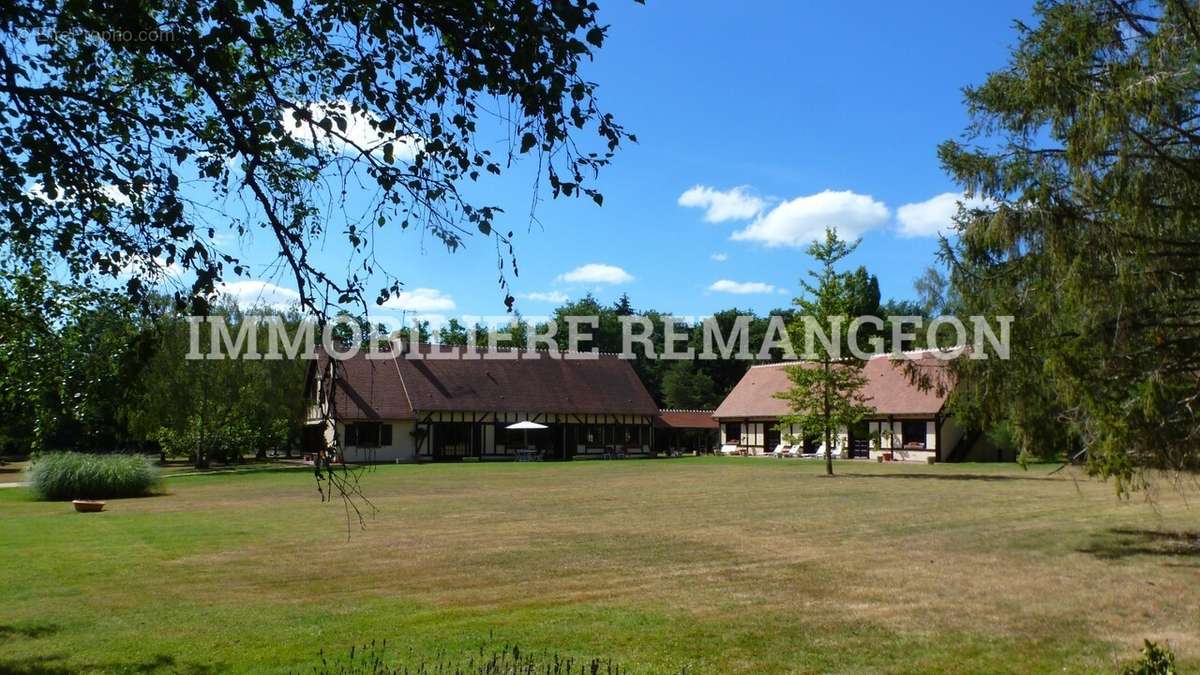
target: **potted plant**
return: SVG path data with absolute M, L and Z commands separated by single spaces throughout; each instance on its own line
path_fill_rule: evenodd
M 98 512 L 102 511 L 106 503 L 105 501 L 99 500 L 77 499 L 72 501 L 74 508 L 77 512 L 86 513 Z

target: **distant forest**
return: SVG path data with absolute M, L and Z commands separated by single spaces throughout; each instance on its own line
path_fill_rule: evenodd
M 36 274 L 11 287 L 0 286 L 0 314 L 8 320 L 9 334 L 0 345 L 0 362 L 7 385 L 0 394 L 0 449 L 7 455 L 23 455 L 31 451 L 74 449 L 96 451 L 135 449 L 159 451 L 166 455 L 189 455 L 200 442 L 212 447 L 211 458 L 238 462 L 238 458 L 298 449 L 304 410 L 303 389 L 308 360 L 185 360 L 189 344 L 188 323 L 166 298 L 138 304 L 118 293 L 77 288 L 58 284 L 45 274 Z M 714 409 L 752 363 L 733 359 L 654 360 L 646 357 L 635 343 L 632 366 L 661 408 Z M 589 295 L 557 307 L 551 316 L 560 348 L 567 348 L 567 316 L 599 316 L 599 324 L 578 347 L 614 353 L 623 350 L 621 316 L 641 315 L 655 327 L 652 340 L 659 354 L 663 349 L 663 311 L 637 308 L 627 294 L 608 305 Z M 932 268 L 917 282 L 918 301 L 881 301 L 877 279 L 862 267 L 851 274 L 859 304 L 857 314 L 931 316 L 946 309 L 947 282 Z M 737 316 L 750 315 L 749 342 L 757 350 L 773 314 L 792 322 L 795 309 L 779 308 L 761 316 L 747 309 L 729 308 L 713 315 L 724 336 L 729 334 Z M 420 338 L 464 346 L 470 338 L 483 347 L 489 340 L 487 326 L 466 326 L 455 319 L 436 329 L 422 323 Z M 299 312 L 268 307 L 242 308 L 228 301 L 214 304 L 211 314 L 224 317 L 234 334 L 246 315 L 276 315 L 293 328 L 303 319 Z M 676 351 L 702 351 L 704 337 L 700 322 L 676 326 Z M 503 346 L 524 346 L 529 325 L 516 313 Z M 359 319 L 366 341 L 386 338 L 384 329 Z M 261 349 L 266 347 L 267 331 L 257 331 Z

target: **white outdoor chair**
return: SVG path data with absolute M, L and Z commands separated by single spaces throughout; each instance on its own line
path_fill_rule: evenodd
M 719 451 L 721 455 L 726 456 L 737 454 L 738 450 L 737 445 L 733 444 L 726 444 L 721 447 Z
M 779 443 L 774 449 L 771 454 L 774 458 L 782 458 L 786 456 L 789 451 L 789 446 L 783 443 Z

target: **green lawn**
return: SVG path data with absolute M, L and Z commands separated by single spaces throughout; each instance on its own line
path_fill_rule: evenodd
M 320 503 L 310 474 L 290 472 L 168 478 L 163 496 L 112 502 L 102 515 L 75 515 L 68 504 L 33 502 L 25 489 L 0 489 L 0 672 L 290 672 L 310 668 L 321 649 L 340 652 L 363 640 L 386 638 L 401 653 L 465 652 L 485 641 L 516 641 L 528 649 L 614 658 L 637 672 L 737 672 L 1114 671 L 1147 637 L 1171 644 L 1188 670 L 1200 667 L 1200 495 L 1163 486 L 1153 502 L 1117 500 L 1111 486 L 1070 474 L 992 465 L 911 466 L 841 463 L 836 479 L 821 477 L 822 466 L 800 460 L 688 459 L 654 461 L 386 466 L 365 475 L 365 489 L 380 509 L 365 531 L 348 532 L 341 503 Z

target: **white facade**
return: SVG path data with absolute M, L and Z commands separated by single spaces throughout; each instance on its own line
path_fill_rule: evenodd
M 923 448 L 905 447 L 902 441 L 904 418 L 868 420 L 867 427 L 871 445 L 868 453 L 871 460 L 877 460 L 885 453 L 890 453 L 893 460 L 923 462 L 938 458 L 939 440 L 942 453 L 948 452 L 962 436 L 962 431 L 956 427 L 948 429 L 947 420 L 943 420 L 942 438 L 938 439 L 938 424 L 936 419 L 918 419 L 924 425 Z M 720 439 L 722 445 L 736 445 L 750 455 L 770 454 L 774 449 L 766 441 L 767 430 L 774 428 L 778 423 L 773 420 L 721 420 Z M 833 450 L 845 458 L 850 456 L 850 437 L 844 426 L 833 438 Z M 803 435 L 798 425 L 789 425 L 779 430 L 781 443 L 788 444 L 790 439 L 799 439 Z M 816 445 L 816 454 L 825 454 L 824 438 L 818 438 Z M 736 437 L 729 431 L 737 425 L 739 432 Z M 907 418 L 911 424 L 915 419 Z
M 720 423 L 720 445 L 736 445 L 750 455 L 770 454 L 775 449 L 767 446 L 766 438 L 767 430 L 775 428 L 777 422 L 770 420 L 745 421 L 725 420 Z M 843 428 L 833 439 L 834 449 L 846 452 L 849 441 L 847 432 Z M 780 441 L 786 443 L 789 436 L 797 438 L 801 437 L 800 426 L 790 425 L 780 431 Z M 740 436 L 735 439 L 730 436 L 729 431 L 730 425 L 738 425 L 740 429 Z M 816 452 L 821 455 L 826 450 L 823 437 L 818 443 Z
M 414 430 L 415 426 L 413 420 L 384 420 L 379 423 L 391 426 L 391 441 L 388 445 L 381 444 L 377 446 L 343 446 L 344 461 L 351 463 L 391 462 L 416 462 Z M 336 426 L 339 439 L 345 439 L 345 423 L 338 422 Z
M 925 429 L 922 449 L 905 447 L 902 440 L 904 418 L 889 420 L 872 420 L 867 423 L 872 446 L 869 452 L 870 459 L 877 460 L 885 454 L 890 453 L 893 460 L 900 461 L 915 461 L 922 462 L 936 459 L 938 455 L 938 438 L 937 421 L 932 419 L 924 420 Z M 958 439 L 948 442 L 944 434 L 941 440 L 942 448 L 952 448 Z

